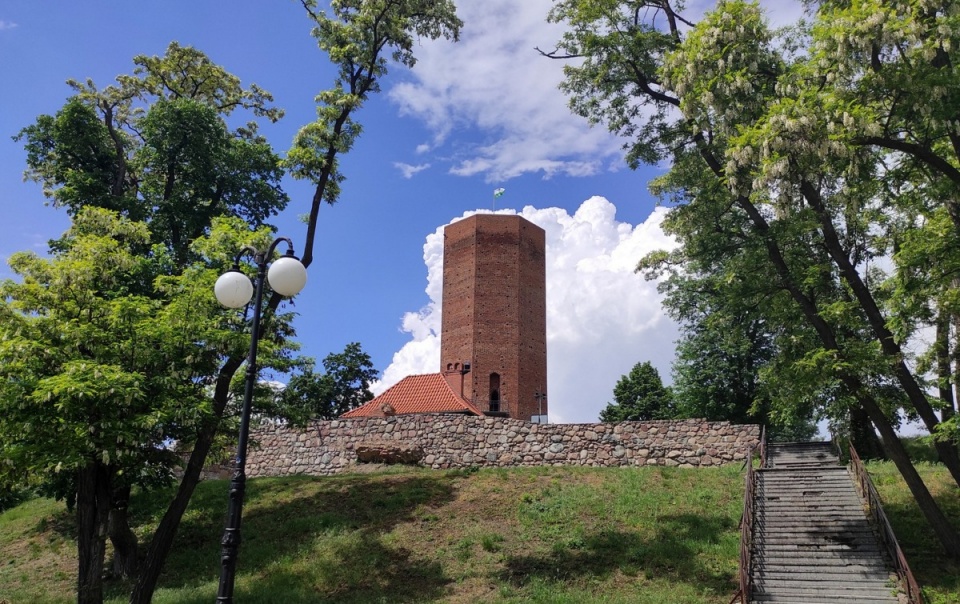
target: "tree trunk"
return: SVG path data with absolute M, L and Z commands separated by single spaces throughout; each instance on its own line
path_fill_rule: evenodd
M 952 417 L 957 413 L 960 396 L 960 313 L 952 314 L 953 332 L 953 336 L 952 347 L 950 347 L 950 356 L 953 366 L 953 372 L 950 378 L 947 387 L 954 395 L 951 399 L 951 405 L 942 412 L 942 419 L 945 420 Z M 960 290 L 960 279 L 954 281 L 954 287 Z M 948 347 L 951 342 L 948 333 Z
M 131 487 L 127 485 L 113 489 L 112 502 L 108 523 L 108 536 L 113 546 L 114 551 L 113 558 L 110 565 L 113 576 L 124 578 L 132 578 L 136 576 L 138 563 L 138 542 L 136 536 L 129 526 L 128 509 Z
M 228 399 L 230 382 L 233 376 L 246 357 L 236 357 L 227 360 L 219 373 L 214 394 L 213 416 L 200 430 L 175 496 L 160 522 L 147 549 L 147 553 L 130 597 L 130 604 L 150 604 L 163 566 L 172 546 L 179 524 L 199 481 L 208 454 L 211 449 Z M 273 310 L 279 303 L 279 296 L 272 296 L 269 306 Z
M 108 468 L 97 462 L 90 462 L 78 472 L 77 513 L 78 580 L 77 587 L 77 604 L 103 604 L 103 589 L 102 578 L 104 565 L 108 519 L 111 505 L 111 474 Z
M 940 312 L 937 319 L 936 326 L 935 347 L 937 371 L 938 393 L 943 405 L 941 412 L 941 420 L 945 421 L 954 415 L 954 398 L 952 380 L 950 346 L 950 315 Z
M 208 453 L 213 442 L 216 430 L 206 430 L 200 436 L 193 450 L 175 496 L 160 522 L 147 549 L 146 555 L 135 585 L 130 597 L 130 604 L 150 604 L 159 576 L 173 543 L 181 518 L 187 507 L 200 477 Z M 211 559 L 211 578 L 215 577 L 215 563 Z
M 900 472 L 923 514 L 933 529 L 949 557 L 955 560 L 960 560 L 960 535 L 944 515 L 923 482 L 891 424 L 882 411 L 870 397 L 858 397 L 880 434 L 887 452 Z
M 892 371 L 916 411 L 930 432 L 935 433 L 940 422 L 928 400 L 927 396 L 906 364 L 902 348 L 886 325 L 886 320 L 876 301 L 848 256 L 841 243 L 830 215 L 824 204 L 819 191 L 811 183 L 804 181 L 800 186 L 804 198 L 818 217 L 826 249 L 864 312 L 884 355 L 889 359 Z M 960 455 L 956 446 L 952 441 L 934 441 L 941 462 L 947 467 L 956 483 L 960 487 Z
M 861 406 L 850 410 L 849 417 L 849 435 L 851 443 L 863 460 L 872 459 L 883 459 L 887 458 L 882 444 L 867 413 Z

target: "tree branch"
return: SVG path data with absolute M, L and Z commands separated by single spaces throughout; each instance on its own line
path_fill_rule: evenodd
M 865 145 L 873 145 L 892 150 L 900 151 L 912 156 L 933 168 L 945 176 L 960 187 L 960 171 L 943 158 L 932 151 L 929 147 L 894 138 L 874 136 L 868 136 L 852 140 L 854 144 Z
M 534 48 L 541 56 L 552 59 L 558 59 L 558 60 L 579 58 L 583 56 L 579 54 L 562 54 L 564 55 L 556 54 L 560 51 L 559 47 L 554 49 L 553 51 L 547 52 L 540 49 L 539 47 L 535 46 Z

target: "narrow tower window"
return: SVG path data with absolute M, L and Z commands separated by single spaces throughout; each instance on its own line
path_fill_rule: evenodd
M 500 377 L 498 373 L 492 373 L 490 376 L 490 389 L 489 391 L 490 411 L 495 413 L 500 411 Z

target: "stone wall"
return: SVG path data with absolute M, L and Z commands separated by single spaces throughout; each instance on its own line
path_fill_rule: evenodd
M 606 466 L 635 466 L 650 465 L 692 467 L 721 465 L 743 460 L 750 449 L 759 443 L 760 426 L 692 420 L 633 422 L 610 424 L 532 424 L 515 419 L 453 415 L 403 415 L 394 417 L 345 419 L 314 422 L 309 429 L 299 431 L 264 423 L 252 430 L 251 437 L 256 443 L 247 456 L 248 476 L 270 476 L 295 474 L 326 475 L 338 473 L 358 464 L 357 449 L 397 449 L 409 460 L 412 451 L 419 465 L 438 469 L 477 466 L 530 466 L 553 465 Z

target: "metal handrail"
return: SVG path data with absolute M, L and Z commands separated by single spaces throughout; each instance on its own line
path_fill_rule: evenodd
M 866 501 L 870 514 L 880 531 L 880 537 L 887 549 L 894 564 L 896 572 L 904 587 L 910 604 L 923 604 L 923 598 L 921 590 L 912 572 L 900 547 L 888 519 L 883 510 L 880 498 L 872 481 L 853 445 L 849 444 L 849 448 L 851 467 L 861 495 Z
M 761 468 L 765 468 L 767 465 L 766 461 L 767 455 L 767 446 L 766 439 L 765 426 L 761 426 L 761 433 L 759 447 L 760 454 Z
M 739 570 L 739 588 L 742 604 L 750 602 L 752 587 L 750 572 L 752 560 L 752 546 L 754 511 L 755 478 L 752 460 L 753 454 L 752 448 L 747 461 L 745 480 L 744 509 L 741 521 L 740 553 Z
M 483 399 L 476 397 L 471 400 L 471 401 L 477 408 L 484 412 L 497 413 L 506 413 L 508 409 L 508 403 L 507 399 L 502 397 L 498 399 Z
M 740 539 L 739 578 L 739 591 L 734 596 L 731 603 L 739 596 L 742 604 L 749 604 L 752 594 L 752 584 L 751 577 L 753 530 L 755 512 L 754 505 L 756 486 L 756 477 L 753 465 L 754 451 L 759 452 L 761 469 L 766 466 L 766 452 L 767 454 L 765 427 L 762 427 L 760 441 L 756 447 L 751 447 L 746 459 L 745 487 L 744 492 L 744 509 L 740 525 L 741 535 Z

